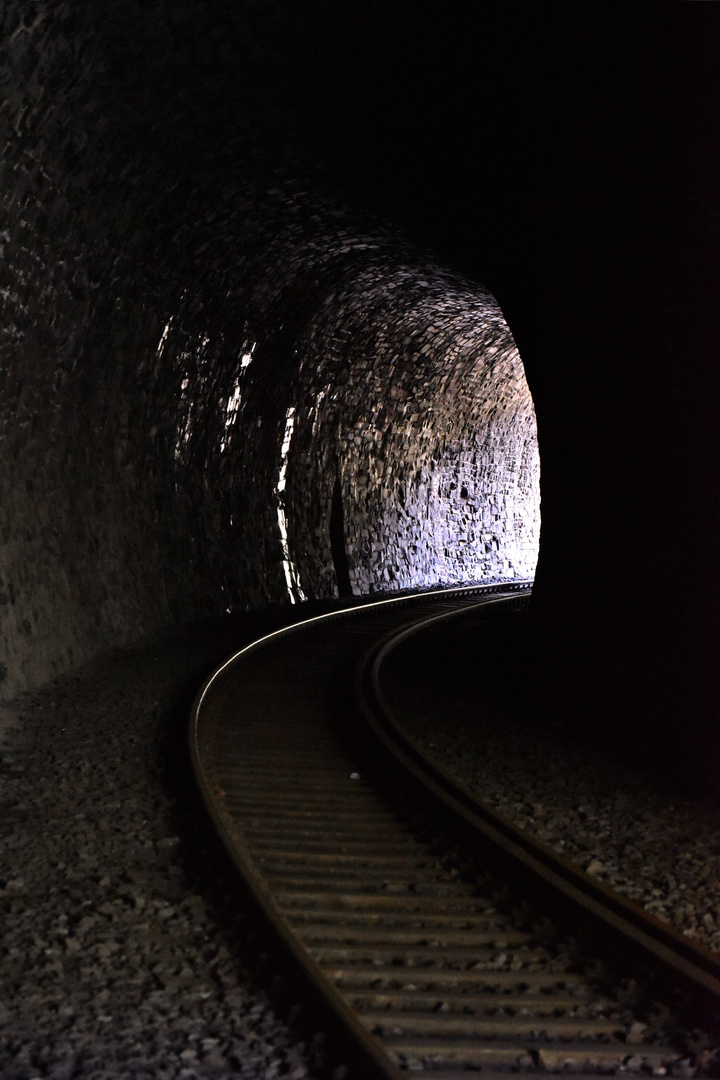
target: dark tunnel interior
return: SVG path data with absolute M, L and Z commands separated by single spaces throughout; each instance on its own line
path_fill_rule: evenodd
M 523 580 L 538 575 L 520 666 L 536 706 L 679 756 L 711 781 L 718 762 L 717 565 L 718 304 L 720 39 L 717 4 L 663 2 L 581 10 L 561 5 L 432 6 L 392 0 L 332 4 L 322 0 L 117 0 L 111 4 L 7 0 L 0 16 L 2 107 L 0 418 L 4 463 L 0 509 L 0 691 L 6 701 L 118 645 L 231 610 L 445 584 Z

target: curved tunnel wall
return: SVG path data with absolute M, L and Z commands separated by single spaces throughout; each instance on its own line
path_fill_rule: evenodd
M 228 5 L 159 6 L 116 5 L 103 23 L 69 5 L 17 3 L 3 8 L 4 153 L 0 437 L 4 462 L 0 510 L 0 692 L 5 699 L 107 648 L 229 608 L 335 595 L 338 572 L 330 537 L 333 492 L 339 480 L 349 585 L 356 593 L 461 581 L 492 581 L 532 575 L 538 544 L 538 463 L 532 403 L 516 349 L 495 301 L 483 288 L 442 268 L 401 237 L 332 203 L 256 163 L 231 93 L 244 97 L 247 84 L 217 78 L 219 55 L 234 65 L 233 45 L 247 47 L 247 12 Z M 185 76 L 190 57 L 198 80 L 192 91 Z M 255 73 L 263 67 L 263 44 L 256 41 Z M 248 107 L 262 111 L 262 93 Z
M 178 415 L 174 433 L 175 484 L 196 524 L 195 541 L 211 578 L 223 580 L 231 605 L 335 595 L 337 584 L 330 534 L 333 489 L 339 480 L 350 585 L 355 593 L 447 583 L 501 580 L 532 576 L 537 556 L 539 520 L 539 471 L 534 413 L 520 358 L 497 304 L 485 290 L 433 264 L 393 234 L 362 224 L 344 211 L 277 188 L 249 203 L 238 195 L 218 217 L 202 254 L 226 269 L 208 283 L 202 274 L 184 294 L 178 312 L 169 316 L 156 356 L 143 378 L 156 385 L 155 407 L 161 415 Z M 250 225 L 268 239 L 254 258 L 243 253 Z

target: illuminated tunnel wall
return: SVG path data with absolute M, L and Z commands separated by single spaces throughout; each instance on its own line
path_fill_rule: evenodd
M 229 606 L 337 595 L 337 590 L 364 594 L 389 589 L 531 577 L 538 557 L 539 474 L 534 412 L 519 355 L 498 306 L 486 290 L 439 268 L 391 233 L 361 225 L 336 207 L 310 204 L 307 196 L 276 190 L 249 206 L 239 196 L 215 219 L 217 240 L 204 249 L 225 269 L 222 278 L 192 283 L 169 314 L 146 380 L 156 384 L 155 407 L 176 418 L 172 451 L 177 489 L 196 516 L 198 556 L 208 559 L 208 577 L 224 582 Z M 242 239 L 251 217 L 255 232 L 272 227 L 259 257 L 244 257 Z M 343 524 L 336 551 L 330 539 L 334 497 Z M 350 582 L 342 589 L 343 561 Z

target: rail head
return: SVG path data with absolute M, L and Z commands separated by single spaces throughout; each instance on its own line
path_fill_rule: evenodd
M 292 623 L 253 640 L 228 657 L 208 676 L 195 697 L 190 714 L 189 729 L 192 764 L 197 776 L 198 759 L 196 737 L 199 720 L 208 696 L 225 673 L 249 654 L 285 636 L 300 633 L 310 627 L 326 621 L 344 619 L 371 609 L 403 604 L 412 605 L 439 598 L 464 597 L 490 597 L 500 593 L 505 598 L 512 593 L 530 595 L 533 582 L 529 579 L 511 579 L 507 581 L 483 585 L 479 584 L 422 590 L 351 605 Z

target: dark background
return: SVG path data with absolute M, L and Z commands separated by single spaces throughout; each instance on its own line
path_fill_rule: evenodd
M 693 783 L 703 774 L 712 787 L 718 763 L 718 402 L 720 39 L 717 5 L 700 3 L 597 5 L 487 5 L 471 16 L 460 7 L 392 4 L 358 6 L 333 15 L 313 43 L 318 61 L 287 131 L 278 131 L 321 168 L 322 183 L 408 227 L 448 260 L 486 283 L 501 303 L 524 360 L 538 415 L 542 476 L 542 538 L 535 599 L 535 629 L 526 649 L 522 671 L 547 712 L 561 713 L 577 725 L 591 725 L 657 756 L 671 773 L 687 769 Z

